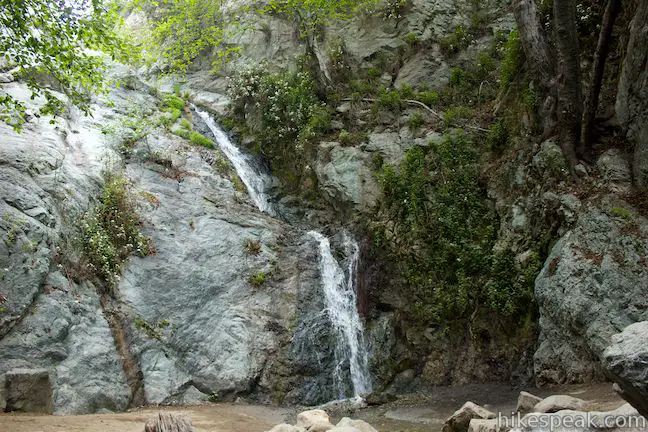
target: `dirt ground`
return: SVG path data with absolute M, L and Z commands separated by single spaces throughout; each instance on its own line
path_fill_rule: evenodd
M 284 409 L 250 405 L 215 404 L 210 405 L 191 407 L 172 407 L 139 409 L 124 413 L 62 416 L 33 415 L 8 413 L 0 415 L 0 432 L 136 432 L 142 432 L 147 419 L 161 410 L 181 413 L 190 417 L 195 428 L 200 432 L 232 432 L 237 431 L 262 432 L 270 429 L 275 425 L 282 422 L 284 417 L 288 412 Z
M 251 405 L 221 403 L 201 406 L 149 408 L 137 409 L 126 413 L 65 416 L 52 416 L 10 413 L 0 414 L 0 432 L 142 432 L 146 420 L 161 410 L 181 413 L 190 417 L 195 428 L 200 432 L 263 432 L 282 422 L 294 423 L 297 409 Z M 492 411 L 509 414 L 515 407 L 519 389 L 498 385 L 472 385 L 456 387 L 440 387 L 423 396 L 405 397 L 396 402 L 381 406 L 368 408 L 346 415 L 366 420 L 381 432 L 429 432 L 440 431 L 444 419 L 468 400 L 485 406 Z M 542 390 L 532 389 L 526 390 L 543 397 L 553 394 L 568 394 L 589 401 L 592 410 L 606 411 L 616 408 L 624 403 L 612 390 L 612 385 L 607 383 L 587 386 L 574 386 Z M 336 423 L 343 414 L 334 415 L 331 420 Z

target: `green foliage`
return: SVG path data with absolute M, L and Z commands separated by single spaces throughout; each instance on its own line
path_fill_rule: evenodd
M 399 91 L 395 90 L 382 90 L 379 94 L 377 100 L 377 105 L 383 108 L 394 111 L 400 110 L 402 107 L 401 95 Z
M 173 124 L 181 117 L 182 113 L 179 109 L 173 108 L 166 108 L 163 110 L 164 114 L 159 118 L 159 123 L 163 126 L 168 127 Z
M 90 51 L 103 51 L 113 58 L 137 59 L 137 51 L 116 33 L 121 21 L 117 6 L 113 1 L 95 0 L 79 0 L 69 3 L 52 0 L 6 0 L 0 9 L 0 52 L 7 64 L 18 68 L 17 74 L 25 80 L 33 97 L 42 96 L 46 102 L 40 109 L 40 115 L 61 115 L 65 110 L 65 103 L 52 91 L 39 83 L 39 78 L 47 74 L 54 82 L 54 87 L 65 94 L 71 103 L 81 109 L 86 115 L 90 113 L 91 93 L 107 93 L 109 85 L 104 78 L 104 58 Z M 25 105 L 8 94 L 2 93 L 0 97 L 0 119 L 19 131 L 25 121 Z
M 367 76 L 372 79 L 374 79 L 378 78 L 382 75 L 381 71 L 377 68 L 376 67 L 372 67 L 367 70 Z
M 415 32 L 411 32 L 403 36 L 402 40 L 407 44 L 411 46 L 412 46 L 416 45 L 419 41 L 419 37 L 417 33 Z
M 429 106 L 433 106 L 437 103 L 439 99 L 439 95 L 437 92 L 433 91 L 422 91 L 424 92 L 419 92 L 415 95 L 415 99 Z
M 214 148 L 214 144 L 213 141 L 208 138 L 200 133 L 196 131 L 193 131 L 189 133 L 189 140 L 195 145 L 202 146 L 207 148 L 212 149 Z
M 338 136 L 338 141 L 343 144 L 345 145 L 349 145 L 352 141 L 352 134 L 345 130 L 341 130 Z
M 399 91 L 401 98 L 405 99 L 409 99 L 413 97 L 414 95 L 414 91 L 412 86 L 408 84 L 403 84 L 399 90 Z
M 530 112 L 535 112 L 540 104 L 540 97 L 531 85 L 528 85 L 522 93 L 522 100 L 524 104 Z
M 271 73 L 265 64 L 254 67 L 242 69 L 229 83 L 229 94 L 232 100 L 231 109 L 232 119 L 240 126 L 252 133 L 256 137 L 257 150 L 267 156 L 275 173 L 280 176 L 289 187 L 294 186 L 299 182 L 305 166 L 311 159 L 318 138 L 330 128 L 330 112 L 327 106 L 318 99 L 315 85 L 310 75 L 303 72 L 291 72 Z
M 112 285 L 116 284 L 121 273 L 123 264 L 130 254 L 134 252 L 141 256 L 146 256 L 155 252 L 150 238 L 140 233 L 141 222 L 136 210 L 136 202 L 130 191 L 128 182 L 123 175 L 108 174 L 106 178 L 105 184 L 97 206 L 91 211 L 86 213 L 81 220 L 83 247 L 84 253 L 88 260 L 90 268 L 99 276 Z
M 454 126 L 456 127 L 461 126 L 461 120 L 467 120 L 473 115 L 473 110 L 468 107 L 464 106 L 453 106 L 445 111 L 443 119 L 445 127 L 450 127 Z
M 176 128 L 172 130 L 172 133 L 180 137 L 185 139 L 189 139 L 190 135 L 191 135 L 192 131 L 182 128 Z
M 227 12 L 224 2 L 208 0 L 132 0 L 133 5 L 149 11 L 151 28 L 146 43 L 151 60 L 158 60 L 156 52 L 160 52 L 162 56 L 168 62 L 171 72 L 184 73 L 192 62 L 202 53 L 209 50 L 217 52 L 217 59 L 212 66 L 218 70 L 223 64 L 237 54 L 238 49 L 225 42 L 230 35 L 226 31 L 226 27 L 235 29 L 239 11 Z
M 181 93 L 181 84 L 177 82 L 176 81 L 173 85 L 173 92 L 175 96 L 180 97 Z
M 523 53 L 518 31 L 514 30 L 509 35 L 504 48 L 504 59 L 501 66 L 500 77 L 500 87 L 503 89 L 507 89 L 515 79 L 520 69 L 523 57 Z
M 419 111 L 415 111 L 408 119 L 408 126 L 411 131 L 415 131 L 416 130 L 423 125 L 424 121 L 422 115 Z
M 517 264 L 513 253 L 509 250 L 495 251 L 490 258 L 490 279 L 484 288 L 484 301 L 488 309 L 505 316 L 520 315 L 526 311 L 526 307 L 533 302 L 533 290 L 535 279 L 542 265 L 537 253 L 533 252 L 525 264 Z
M 500 118 L 491 124 L 489 128 L 488 138 L 488 142 L 491 150 L 496 152 L 500 152 L 504 150 L 507 146 L 509 142 L 510 138 L 508 123 L 505 118 Z
M 612 216 L 627 220 L 633 219 L 632 218 L 632 213 L 628 210 L 622 207 L 612 207 L 610 211 L 612 215 Z
M 185 101 L 180 97 L 173 94 L 165 94 L 162 99 L 163 107 L 166 108 L 174 109 L 182 112 L 185 108 Z
M 485 51 L 478 54 L 477 59 L 477 69 L 476 73 L 477 77 L 480 81 L 484 79 L 492 72 L 497 68 L 496 60 L 493 57 L 489 51 Z
M 305 38 L 311 36 L 319 29 L 331 22 L 336 20 L 340 21 L 347 20 L 355 16 L 359 11 L 369 9 L 379 2 L 376 0 L 269 0 L 262 12 L 289 17 L 294 22 L 298 24 L 300 35 Z
M 192 124 L 186 119 L 181 119 L 179 123 L 179 127 L 180 127 L 187 130 L 192 130 Z
M 472 40 L 472 36 L 467 28 L 463 26 L 456 26 L 453 32 L 440 40 L 439 43 L 441 51 L 444 55 L 449 56 L 454 54 L 460 50 L 468 47 Z
M 451 72 L 449 81 L 449 85 L 454 87 L 461 88 L 470 88 L 473 84 L 472 76 L 465 70 L 459 67 L 455 67 L 451 69 Z
M 265 283 L 266 279 L 266 273 L 262 271 L 259 272 L 259 273 L 251 275 L 248 279 L 248 283 L 255 287 L 259 287 Z
M 373 225 L 375 248 L 385 254 L 406 286 L 406 294 L 416 307 L 414 311 L 421 320 L 441 322 L 468 319 L 477 308 L 484 308 L 503 316 L 511 316 L 524 313 L 532 297 L 533 278 L 538 268 L 536 263 L 518 264 L 510 251 L 493 252 L 498 222 L 494 213 L 486 204 L 486 195 L 479 182 L 477 153 L 465 135 L 446 136 L 441 142 L 423 148 L 417 147 L 407 152 L 404 162 L 397 168 L 389 166 L 384 168 L 380 177 L 384 195 L 379 221 Z
M 185 139 L 190 139 L 190 136 L 193 131 L 193 126 L 188 120 L 183 118 L 176 127 L 171 130 L 172 133 Z
M 413 1 L 409 0 L 387 0 L 384 2 L 373 2 L 375 7 L 366 9 L 368 14 L 381 16 L 384 20 L 400 20 L 411 6 Z M 370 2 L 367 6 L 371 6 Z

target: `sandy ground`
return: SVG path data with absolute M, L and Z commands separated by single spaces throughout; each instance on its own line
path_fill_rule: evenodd
M 9 413 L 0 415 L 0 432 L 142 432 L 145 421 L 160 410 L 182 413 L 189 416 L 198 432 L 263 432 L 284 421 L 294 424 L 296 409 L 264 406 L 221 403 L 201 406 L 150 408 L 138 409 L 125 413 L 70 416 L 51 416 Z M 348 416 L 366 420 L 381 432 L 440 432 L 444 419 L 468 400 L 485 406 L 495 412 L 510 413 L 515 407 L 519 389 L 501 385 L 472 385 L 468 386 L 436 388 L 425 396 L 405 397 L 391 404 L 360 410 Z M 532 389 L 527 390 L 542 397 L 554 394 L 567 394 L 590 401 L 592 409 L 604 411 L 616 408 L 624 403 L 612 390 L 612 384 L 598 384 L 587 386 L 574 386 L 542 390 Z M 333 415 L 332 422 L 337 422 L 342 415 Z
M 138 432 L 142 432 L 146 420 L 161 410 L 173 412 L 179 412 L 190 417 L 195 428 L 201 432 L 263 432 L 282 422 L 287 410 L 279 408 L 271 408 L 262 406 L 223 404 L 190 407 L 156 408 L 137 409 L 126 413 L 112 414 L 101 414 L 66 416 L 56 416 L 16 414 L 10 413 L 0 415 L 0 432 Z

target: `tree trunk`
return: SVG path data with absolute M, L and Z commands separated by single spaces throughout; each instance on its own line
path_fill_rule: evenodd
M 536 6 L 534 0 L 518 0 L 514 7 L 515 18 L 518 25 L 520 40 L 528 63 L 532 73 L 545 92 L 552 87 L 555 74 L 555 67 L 552 56 L 550 55 L 549 46 L 543 29 L 538 17 Z
M 574 0 L 554 0 L 554 17 L 556 37 L 556 42 L 559 64 L 558 69 L 559 73 L 557 99 L 557 114 L 561 148 L 566 159 L 571 173 L 576 162 L 576 147 L 580 144 L 582 111 L 582 88 L 580 66 L 580 55 L 576 27 L 576 13 Z
M 517 0 L 514 6 L 514 12 L 519 31 L 520 41 L 525 54 L 531 77 L 533 77 L 543 101 L 539 114 L 542 130 L 543 128 L 542 139 L 550 137 L 555 132 L 556 122 L 556 105 L 557 101 L 556 92 L 556 75 L 554 57 L 550 54 L 549 45 L 544 30 L 538 16 L 535 0 Z
M 317 36 L 313 30 L 306 36 L 306 53 L 308 57 L 308 64 L 315 83 L 318 96 L 321 100 L 326 100 L 327 98 L 329 84 L 331 83 L 330 75 L 326 64 L 326 60 L 320 52 L 317 42 Z
M 608 0 L 599 37 L 592 69 L 592 77 L 591 86 L 585 100 L 583 117 L 582 122 L 582 134 L 577 154 L 580 157 L 587 159 L 591 158 L 592 148 L 592 130 L 594 125 L 606 62 L 611 43 L 614 24 L 621 9 L 621 0 Z

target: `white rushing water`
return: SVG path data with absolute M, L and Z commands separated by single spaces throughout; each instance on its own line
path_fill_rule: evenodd
M 371 392 L 371 382 L 368 367 L 368 355 L 364 339 L 364 330 L 357 308 L 356 282 L 359 248 L 355 241 L 344 234 L 344 245 L 348 256 L 347 276 L 332 254 L 328 238 L 315 230 L 308 233 L 319 242 L 321 280 L 325 297 L 326 313 L 334 328 L 336 340 L 335 354 L 336 366 L 332 376 L 340 398 L 345 398 L 345 387 L 346 376 L 350 377 L 355 397 Z M 262 171 L 256 168 L 252 158 L 244 154 L 233 144 L 225 133 L 216 123 L 209 113 L 193 108 L 215 136 L 216 143 L 233 165 L 241 180 L 245 185 L 251 198 L 260 210 L 275 216 L 275 212 L 265 193 L 271 182 L 270 177 Z
M 347 366 L 355 397 L 371 392 L 371 382 L 368 367 L 368 355 L 364 339 L 364 328 L 357 309 L 356 282 L 359 249 L 357 243 L 345 235 L 345 244 L 348 254 L 348 273 L 346 277 L 344 272 L 332 254 L 329 239 L 317 231 L 310 231 L 309 234 L 319 242 L 320 260 L 320 269 L 328 316 L 336 332 L 337 343 L 335 351 L 336 363 L 334 374 L 334 381 L 340 393 L 340 398 L 344 398 L 345 380 L 347 373 Z
M 201 111 L 194 107 L 196 112 L 206 124 L 215 137 L 216 143 L 233 165 L 239 177 L 246 187 L 252 200 L 260 210 L 269 214 L 274 215 L 274 210 L 265 192 L 272 182 L 270 177 L 260 170 L 255 168 L 253 161 L 249 156 L 241 152 L 231 141 L 227 135 L 216 123 L 209 113 Z

